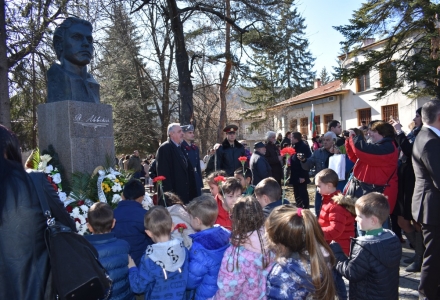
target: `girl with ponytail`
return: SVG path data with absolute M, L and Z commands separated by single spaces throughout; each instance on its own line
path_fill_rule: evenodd
M 266 221 L 265 226 L 269 246 L 276 254 L 276 263 L 267 277 L 267 287 L 266 291 L 267 299 L 316 299 L 329 300 L 335 298 L 335 288 L 331 269 L 335 263 L 335 259 L 330 248 L 326 242 L 324 236 L 315 216 L 308 210 L 295 207 L 291 205 L 284 205 L 274 209 Z

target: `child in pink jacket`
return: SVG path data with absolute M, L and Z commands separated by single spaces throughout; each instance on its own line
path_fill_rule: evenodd
M 273 255 L 266 250 L 266 243 L 264 237 L 264 216 L 262 208 L 258 201 L 250 195 L 239 199 L 233 208 L 232 215 L 232 221 L 231 246 L 225 251 L 219 273 L 217 283 L 219 289 L 213 299 L 244 299 L 248 300 L 253 299 L 266 299 L 266 278 L 273 265 Z

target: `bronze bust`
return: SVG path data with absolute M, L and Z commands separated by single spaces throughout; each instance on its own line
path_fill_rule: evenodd
M 92 32 L 93 28 L 90 22 L 78 18 L 70 17 L 64 20 L 56 29 L 54 33 L 53 42 L 56 54 L 60 64 L 54 63 L 47 72 L 48 86 L 48 90 L 47 103 L 69 100 L 96 103 L 100 103 L 99 89 L 99 85 L 91 74 L 87 73 L 87 66 L 90 62 L 93 56 L 93 41 Z

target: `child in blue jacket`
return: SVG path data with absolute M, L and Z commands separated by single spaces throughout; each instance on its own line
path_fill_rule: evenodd
M 145 231 L 155 243 L 148 246 L 137 268 L 132 258 L 129 259 L 129 281 L 133 292 L 141 294 L 145 293 L 145 299 L 167 299 L 178 300 L 185 299 L 185 295 L 188 273 L 188 255 L 187 250 L 180 239 L 171 239 L 171 232 L 173 229 L 172 219 L 170 214 L 167 209 L 161 206 L 155 206 L 147 212 L 144 219 Z
M 108 273 L 109 277 L 113 280 L 109 300 L 134 300 L 134 296 L 130 288 L 128 276 L 128 270 L 129 244 L 125 241 L 121 239 L 117 239 L 115 235 L 111 231 L 115 224 L 115 221 L 112 208 L 107 203 L 97 202 L 88 210 L 88 220 L 87 227 L 92 234 L 84 237 L 97 249 L 99 256 L 99 260 Z
M 213 297 L 218 290 L 217 279 L 220 267 L 225 250 L 229 247 L 230 232 L 223 227 L 218 225 L 214 226 L 218 213 L 218 207 L 216 202 L 211 195 L 202 195 L 192 200 L 187 207 L 191 220 L 191 225 L 196 232 L 190 235 L 193 242 L 189 255 L 189 271 L 187 289 L 192 291 L 190 296 L 194 295 L 194 299 L 207 299 Z

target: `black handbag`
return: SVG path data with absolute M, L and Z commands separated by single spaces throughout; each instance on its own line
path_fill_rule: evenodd
M 371 192 L 378 192 L 383 194 L 387 186 L 388 187 L 389 186 L 389 182 L 395 173 L 396 171 L 395 169 L 394 171 L 388 179 L 385 185 L 378 185 L 366 183 L 357 179 L 353 174 L 344 189 L 344 195 L 351 196 L 352 198 L 357 199 Z M 353 170 L 357 163 L 352 167 L 352 171 Z
M 59 299 L 74 299 L 89 300 L 106 299 L 110 295 L 112 282 L 106 271 L 98 259 L 98 254 L 95 248 L 82 236 L 72 231 L 70 227 L 64 225 L 57 221 L 53 218 L 46 198 L 42 193 L 41 188 L 36 181 L 36 176 L 30 176 L 34 185 L 43 213 L 47 220 L 47 228 L 45 232 L 45 240 L 49 255 L 53 282 L 55 288 Z

